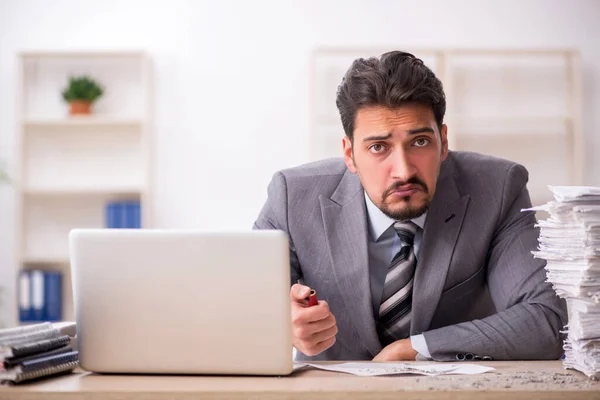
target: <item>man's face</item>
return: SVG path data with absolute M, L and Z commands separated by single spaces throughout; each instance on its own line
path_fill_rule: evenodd
M 441 164 L 448 154 L 447 127 L 443 125 L 440 133 L 432 111 L 429 107 L 419 104 L 407 104 L 392 110 L 381 106 L 375 106 L 361 109 L 357 112 L 352 143 L 347 136 L 343 141 L 345 163 L 350 171 L 357 174 L 368 196 L 379 209 L 392 219 L 401 220 L 416 218 L 425 212 L 434 195 Z

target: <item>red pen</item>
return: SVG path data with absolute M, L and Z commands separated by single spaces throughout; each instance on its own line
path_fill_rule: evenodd
M 309 294 L 305 299 L 308 303 L 308 307 L 313 306 L 318 304 L 318 300 L 317 298 L 316 291 L 315 290 L 311 290 Z

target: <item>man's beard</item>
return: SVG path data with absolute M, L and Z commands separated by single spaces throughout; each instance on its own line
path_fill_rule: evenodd
M 380 209 L 385 215 L 392 219 L 400 221 L 408 220 L 416 218 L 424 214 L 428 208 L 431 200 L 428 196 L 422 205 L 418 207 L 409 206 L 410 196 L 407 196 L 402 199 L 406 203 L 406 207 L 398 210 L 394 210 L 385 203 L 386 198 L 390 196 L 392 192 L 398 189 L 399 187 L 411 184 L 414 185 L 419 185 L 425 194 L 429 193 L 428 189 L 426 184 L 415 176 L 404 182 L 397 182 L 392 185 L 383 193 Z

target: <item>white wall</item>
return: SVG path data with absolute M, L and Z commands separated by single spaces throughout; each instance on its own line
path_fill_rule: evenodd
M 304 1 L 192 1 L 176 0 L 162 1 L 0 0 L 0 158 L 12 165 L 17 161 L 13 153 L 15 126 L 16 51 L 44 49 L 146 49 L 153 58 L 155 74 L 155 219 L 157 226 L 167 228 L 194 228 L 199 227 L 250 228 L 266 196 L 266 186 L 274 170 L 305 162 L 308 158 L 308 117 L 309 53 L 316 46 L 374 46 L 400 49 L 419 47 L 573 47 L 581 49 L 584 69 L 584 129 L 587 136 L 588 184 L 600 185 L 600 47 L 600 0 L 413 1 L 326 0 Z M 0 284 L 13 280 L 13 201 L 10 190 L 0 187 Z M 4 307 L 11 306 L 12 293 L 6 293 Z

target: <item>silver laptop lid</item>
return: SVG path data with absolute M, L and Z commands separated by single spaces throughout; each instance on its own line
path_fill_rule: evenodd
M 71 231 L 69 238 L 74 301 L 81 367 L 94 372 L 277 375 L 290 373 L 293 368 L 289 295 L 290 279 L 288 239 L 282 231 L 209 232 L 203 231 L 78 229 Z

